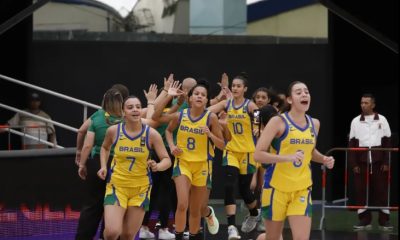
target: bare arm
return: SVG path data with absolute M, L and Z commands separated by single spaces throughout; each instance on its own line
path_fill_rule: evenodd
M 227 142 L 231 140 L 232 138 L 232 136 L 228 127 L 227 118 L 227 113 L 225 111 L 221 111 L 219 115 L 219 123 L 221 127 L 224 139 Z
M 154 107 L 155 101 L 157 94 L 158 89 L 156 84 L 151 84 L 147 93 L 144 89 L 143 91 L 147 100 L 147 107 L 146 118 L 150 120 L 154 112 Z
M 219 125 L 218 118 L 215 114 L 211 113 L 210 119 L 210 123 L 211 131 L 208 135 L 215 145 L 217 147 L 222 150 L 224 150 L 225 146 L 225 143 L 221 129 L 221 126 Z
M 171 165 L 171 159 L 170 159 L 167 151 L 163 143 L 161 135 L 155 130 L 154 129 L 150 129 L 150 143 L 152 147 L 155 151 L 160 161 L 161 162 L 157 163 L 153 160 L 149 160 L 148 163 L 153 172 L 158 171 L 164 171 L 168 169 Z
M 163 114 L 163 111 L 167 104 L 171 101 L 174 96 L 179 96 L 183 95 L 183 91 L 181 89 L 180 91 L 181 84 L 178 82 L 180 81 L 176 81 L 170 80 L 174 82 L 168 87 L 168 92 L 167 90 L 163 90 L 162 92 L 156 100 L 155 107 L 155 111 L 152 117 L 153 121 L 158 121 L 164 123 L 169 122 L 171 119 L 171 113 L 169 113 Z
M 101 179 L 105 180 L 105 179 L 107 172 L 107 163 L 109 158 L 111 146 L 113 143 L 116 137 L 118 125 L 114 125 L 110 127 L 107 130 L 101 149 L 100 154 L 100 161 L 101 167 L 97 174 Z
M 95 134 L 94 132 L 89 131 L 86 136 L 84 143 L 84 145 L 81 152 L 81 156 L 79 164 L 78 174 L 81 178 L 81 179 L 85 180 L 87 175 L 87 171 L 86 164 L 87 160 L 92 149 L 94 144 Z
M 170 122 L 165 132 L 166 139 L 170 149 L 171 153 L 175 156 L 179 155 L 182 151 L 182 150 L 177 147 L 174 143 L 173 138 L 173 132 L 177 127 L 179 123 L 178 122 L 180 113 L 176 113 L 175 112 L 174 117 Z
M 223 110 L 224 110 L 227 102 L 227 100 L 224 100 L 216 104 L 209 107 L 208 106 L 208 110 L 216 114 L 217 114 Z
M 256 150 L 254 156 L 255 161 L 262 163 L 270 163 L 289 162 L 302 161 L 304 157 L 303 153 L 299 152 L 289 155 L 278 155 L 269 153 L 268 150 L 270 146 L 273 139 L 280 136 L 284 133 L 285 129 L 285 124 L 279 116 L 277 116 L 272 118 L 267 124 L 258 141 L 256 146 Z
M 312 161 L 315 162 L 322 164 L 328 168 L 328 169 L 332 169 L 334 166 L 335 159 L 331 156 L 326 156 L 322 154 L 315 148 L 314 147 L 312 154 Z M 320 123 L 318 119 L 312 119 L 314 126 L 315 131 L 318 136 L 320 125 Z
M 79 129 L 77 134 L 76 147 L 76 156 L 75 161 L 76 165 L 79 165 L 80 160 L 81 156 L 81 152 L 84 142 L 85 137 L 89 127 L 91 124 L 91 119 L 89 118 L 83 123 Z

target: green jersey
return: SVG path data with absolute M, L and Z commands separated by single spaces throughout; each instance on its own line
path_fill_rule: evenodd
M 97 154 L 100 155 L 100 150 L 104 140 L 106 132 L 108 128 L 109 127 L 122 121 L 122 119 L 118 117 L 112 116 L 108 113 L 103 110 L 104 109 L 100 109 L 94 113 L 90 118 L 91 120 L 91 124 L 88 130 L 89 131 L 94 132 L 95 136 L 95 140 L 93 149 L 92 150 L 92 157 Z M 113 149 L 111 149 L 110 154 L 110 156 L 113 156 Z

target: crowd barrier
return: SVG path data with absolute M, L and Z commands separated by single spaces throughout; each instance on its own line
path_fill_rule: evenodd
M 394 152 L 398 152 L 398 148 L 372 148 L 363 147 L 359 148 L 333 148 L 327 151 L 325 155 L 330 156 L 333 152 L 342 151 L 346 152 L 345 153 L 344 184 L 344 199 L 335 202 L 344 202 L 344 205 L 340 206 L 336 205 L 331 205 L 327 204 L 326 196 L 327 176 L 327 170 L 325 166 L 321 166 L 322 172 L 322 213 L 320 221 L 319 229 L 322 230 L 325 225 L 326 209 L 360 209 L 381 210 L 385 209 L 390 210 L 398 210 L 398 206 L 390 206 L 391 175 L 392 164 L 391 153 Z M 365 206 L 357 205 L 348 205 L 348 182 L 349 178 L 348 159 L 348 151 L 369 151 L 368 158 L 366 162 L 367 166 L 367 170 L 365 175 L 366 179 L 366 202 Z M 388 183 L 388 187 L 387 206 L 370 206 L 369 203 L 370 176 L 372 167 L 370 167 L 371 157 L 371 151 L 389 151 L 388 167 L 389 166 L 387 179 Z M 336 160 L 336 164 L 339 162 Z

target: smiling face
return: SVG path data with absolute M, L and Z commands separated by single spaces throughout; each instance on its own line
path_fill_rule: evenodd
M 288 103 L 290 104 L 292 109 L 294 108 L 300 111 L 306 112 L 309 108 L 311 100 L 311 95 L 310 97 L 309 91 L 307 87 L 304 83 L 298 82 L 291 87 L 290 95 L 287 99 Z
M 245 87 L 243 80 L 239 79 L 235 78 L 237 79 L 233 79 L 232 84 L 231 90 L 232 92 L 233 97 L 237 98 L 239 97 L 243 97 L 245 92 L 247 91 L 247 87 Z
M 141 110 L 142 108 L 141 103 L 139 99 L 135 97 L 130 97 L 125 101 L 124 105 L 124 109 L 125 120 L 128 121 L 133 122 L 140 121 L 141 119 Z
M 206 88 L 202 86 L 196 86 L 193 90 L 192 94 L 190 95 L 189 99 L 191 106 L 192 107 L 201 108 L 205 108 L 207 104 L 208 100 L 207 95 L 208 97 L 208 93 Z

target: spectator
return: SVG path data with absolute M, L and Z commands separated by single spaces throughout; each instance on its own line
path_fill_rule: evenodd
M 388 166 L 389 153 L 381 151 L 356 151 L 358 152 L 351 151 L 349 154 L 349 165 L 354 175 L 355 195 L 356 205 L 367 206 L 367 205 L 378 206 L 386 206 L 388 202 L 388 182 L 389 164 Z M 390 143 L 391 131 L 388 123 L 385 117 L 375 112 L 374 113 L 375 103 L 375 97 L 371 94 L 364 94 L 361 99 L 361 107 L 362 113 L 352 120 L 349 138 L 349 147 L 366 147 L 370 148 L 383 147 L 391 147 Z M 358 213 L 359 223 L 352 227 L 357 230 L 370 229 L 372 217 L 370 209 L 358 209 Z M 389 222 L 389 210 L 383 209 L 379 211 L 379 225 L 382 230 L 392 230 L 393 228 Z M 366 202 L 366 192 L 367 188 L 366 177 L 369 173 L 369 187 L 368 202 Z
M 48 123 L 28 115 L 17 113 L 7 122 L 12 128 L 16 127 L 20 127 L 25 134 L 30 135 L 38 139 L 37 140 L 25 137 L 22 137 L 22 149 L 31 149 L 46 148 L 47 145 L 39 141 L 39 139 L 52 142 L 55 148 L 57 143 L 56 140 L 55 129 L 52 123 Z M 51 120 L 51 117 L 46 113 L 40 109 L 41 101 L 39 94 L 35 92 L 29 94 L 28 99 L 28 108 L 23 110 L 37 116 Z

